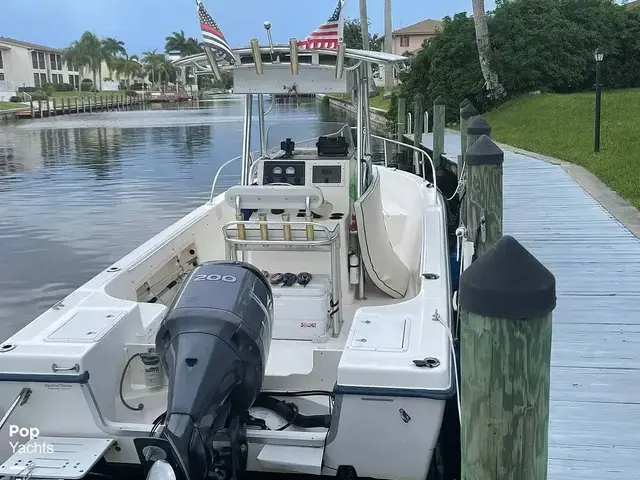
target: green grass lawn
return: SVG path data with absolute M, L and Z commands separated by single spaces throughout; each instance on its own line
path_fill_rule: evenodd
M 484 116 L 493 128 L 492 137 L 497 141 L 578 164 L 588 169 L 619 194 L 640 209 L 640 138 L 637 115 L 640 104 L 640 89 L 603 91 L 600 153 L 594 153 L 595 93 L 586 93 L 565 95 L 557 94 L 545 94 L 525 97 L 510 101 Z
M 9 102 L 0 101 L 0 111 L 7 110 L 12 110 L 17 109 L 22 107 L 26 108 L 30 107 L 22 104 Z
M 372 107 L 387 111 L 389 110 L 391 102 L 390 98 L 384 98 L 384 87 L 378 87 L 378 95 L 369 99 L 370 108 Z M 345 94 L 329 94 L 329 96 L 333 98 L 350 102 L 350 96 Z

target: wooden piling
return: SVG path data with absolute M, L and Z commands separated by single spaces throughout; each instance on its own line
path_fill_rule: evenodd
M 420 148 L 422 141 L 422 137 L 424 130 L 423 122 L 424 118 L 424 95 L 421 93 L 417 93 L 414 98 L 414 118 L 413 120 L 414 124 L 413 128 L 414 140 L 414 145 L 416 148 Z M 421 157 L 418 152 L 414 152 L 414 173 L 417 175 L 422 175 L 422 171 L 420 167 Z M 426 168 L 425 164 L 424 168 Z
M 402 142 L 404 141 L 404 135 L 406 131 L 406 99 L 403 97 L 397 97 L 397 141 Z
M 502 237 L 503 229 L 503 169 L 504 153 L 487 135 L 483 136 L 469 148 L 466 155 L 466 191 L 464 199 L 464 213 L 463 222 L 467 229 L 467 239 L 475 243 L 475 255 L 479 257 L 498 241 Z
M 79 113 L 78 104 L 78 98 L 76 95 L 75 100 L 75 113 Z
M 33 100 L 31 100 L 30 103 L 31 118 L 35 118 L 35 114 Z
M 43 111 L 42 102 L 44 102 L 40 99 L 39 101 L 38 99 L 39 116 L 41 118 L 43 118 Z
M 467 132 L 468 126 L 473 117 L 479 116 L 479 112 L 474 107 L 470 101 L 466 100 L 469 103 L 462 102 L 460 113 L 460 125 L 461 147 L 461 154 L 458 160 L 458 175 L 460 175 L 464 166 L 464 155 L 469 145 L 468 144 Z
M 475 116 L 469 121 L 467 129 L 467 149 L 477 142 L 482 135 L 490 136 L 492 130 L 490 125 L 486 121 L 483 116 Z
M 433 122 L 433 159 L 436 170 L 440 167 L 442 155 L 445 153 L 445 134 L 446 100 L 443 96 L 439 96 L 435 99 L 433 109 L 434 109 Z
M 513 237 L 505 236 L 463 272 L 460 282 L 459 300 L 461 311 L 461 477 L 465 480 L 494 479 L 547 480 L 550 371 L 552 332 L 552 313 L 556 305 L 555 277 Z

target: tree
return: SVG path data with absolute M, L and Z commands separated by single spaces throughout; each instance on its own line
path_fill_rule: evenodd
M 91 61 L 90 57 L 83 47 L 84 46 L 77 41 L 75 41 L 63 51 L 63 58 L 69 70 L 77 69 L 79 76 L 79 81 L 76 87 L 79 92 L 83 77 L 83 69 L 90 65 Z
M 176 51 L 180 53 L 180 56 L 186 56 L 201 53 L 202 50 L 197 40 L 191 37 L 186 38 L 183 29 L 179 32 L 173 32 L 171 36 L 166 37 L 165 50 L 166 53 Z
M 472 0 L 476 40 L 478 50 L 479 60 L 485 82 L 485 87 L 489 92 L 489 97 L 494 98 L 503 98 L 506 94 L 504 88 L 500 83 L 497 74 L 492 65 L 492 52 L 487 22 L 485 12 L 484 0 Z
M 109 73 L 109 77 L 110 77 L 117 61 L 119 60 L 121 55 L 127 58 L 127 53 L 124 46 L 124 42 L 116 39 L 112 37 L 108 37 L 102 41 L 102 48 L 103 54 Z
M 93 84 L 94 88 L 97 88 L 98 84 L 96 80 L 98 73 L 101 78 L 102 76 L 102 62 L 105 58 L 102 43 L 95 34 L 88 31 L 85 31 L 80 38 L 79 43 L 84 53 L 89 60 L 88 66 L 91 70 L 93 74 Z M 100 90 L 102 87 L 102 78 L 100 81 Z

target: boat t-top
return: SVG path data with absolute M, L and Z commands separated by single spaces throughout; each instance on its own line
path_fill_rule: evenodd
M 205 54 L 178 59 L 174 64 L 218 76 L 225 70 L 233 74 L 235 94 L 245 95 L 242 151 L 240 183 L 216 195 L 215 184 L 210 200 L 83 284 L 0 345 L 0 410 L 6 410 L 0 429 L 12 444 L 11 458 L 0 464 L 0 477 L 77 480 L 93 473 L 116 478 L 132 474 L 165 480 L 238 479 L 253 471 L 330 476 L 425 480 L 431 469 L 446 400 L 456 393 L 450 330 L 451 296 L 445 200 L 436 185 L 436 175 L 429 157 L 420 151 L 417 174 L 372 162 L 371 141 L 395 142 L 371 133 L 368 105 L 368 70 L 371 63 L 391 68 L 408 60 L 398 55 L 345 48 L 343 43 L 332 44 L 320 35 L 286 45 L 260 45 L 255 38 L 246 49 L 215 48 L 215 39 L 205 44 Z M 264 97 L 294 90 L 299 94 L 353 93 L 357 112 L 356 127 L 328 122 L 309 125 L 307 138 L 293 139 L 294 122 L 265 128 Z M 198 1 L 203 35 L 220 31 Z M 260 140 L 260 151 L 251 151 L 255 102 Z

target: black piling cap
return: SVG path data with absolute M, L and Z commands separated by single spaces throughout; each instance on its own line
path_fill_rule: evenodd
M 483 116 L 476 116 L 469 124 L 467 128 L 467 134 L 472 135 L 490 135 L 492 129 L 490 125 L 486 121 Z
M 461 102 L 460 106 L 460 110 L 464 109 L 466 106 L 471 104 L 471 101 L 467 98 L 466 98 Z
M 543 316 L 554 310 L 556 306 L 556 284 L 554 275 L 532 255 L 512 236 L 503 236 L 493 247 L 488 250 L 467 268 L 461 276 L 459 296 L 461 308 L 471 313 L 488 317 L 518 320 L 528 320 Z
M 434 100 L 434 105 L 446 105 L 447 103 L 447 101 L 445 97 L 441 95 Z
M 461 117 L 467 119 L 471 117 L 477 116 L 480 114 L 470 102 L 467 105 L 462 108 L 461 109 L 460 113 Z
M 488 135 L 482 135 L 467 151 L 465 155 L 466 164 L 471 165 L 501 165 L 504 161 L 504 151 L 498 147 Z

